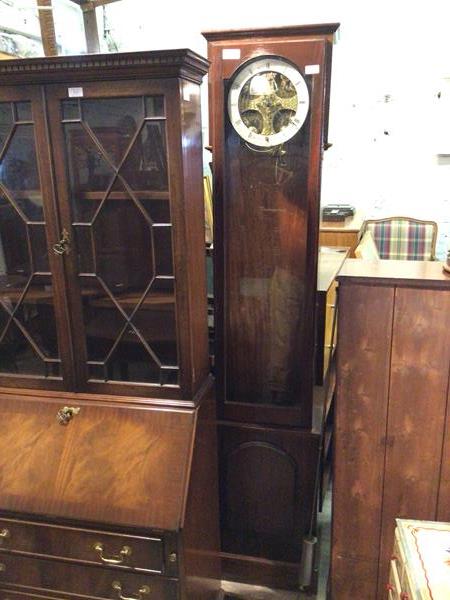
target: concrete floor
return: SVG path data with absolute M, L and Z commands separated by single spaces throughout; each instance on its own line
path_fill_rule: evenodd
M 319 566 L 318 589 L 317 594 L 310 594 L 281 590 L 276 590 L 258 586 L 253 586 L 227 581 L 222 581 L 222 586 L 224 591 L 241 600 L 302 600 L 307 598 L 310 600 L 326 600 L 326 593 L 330 556 L 331 512 L 331 491 L 329 491 L 326 496 L 322 513 L 319 514 L 318 529 L 320 542 L 319 547 Z

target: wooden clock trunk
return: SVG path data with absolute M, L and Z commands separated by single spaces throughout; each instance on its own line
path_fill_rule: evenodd
M 211 600 L 218 597 L 220 585 L 214 395 L 208 366 L 199 87 L 208 62 L 188 49 L 159 52 L 5 61 L 0 66 L 0 431 L 0 598 L 7 599 L 86 597 L 143 600 Z
M 298 587 L 298 571 L 302 537 L 308 530 L 315 511 L 314 486 L 320 443 L 320 424 L 323 406 L 314 414 L 315 329 L 321 160 L 327 134 L 332 39 L 337 23 L 258 30 L 205 32 L 208 42 L 209 76 L 210 136 L 213 154 L 215 229 L 214 243 L 216 331 L 216 367 L 220 439 L 222 544 L 225 576 L 283 587 Z M 286 142 L 275 148 L 256 148 L 238 134 L 228 110 L 228 95 L 233 88 L 236 75 L 262 56 L 267 62 L 269 72 L 274 58 L 294 66 L 306 83 L 309 96 L 309 110 L 303 126 Z

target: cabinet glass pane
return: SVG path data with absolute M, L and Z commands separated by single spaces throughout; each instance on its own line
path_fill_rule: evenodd
M 31 376 L 60 377 L 60 363 L 55 321 L 52 278 L 49 265 L 42 197 L 36 155 L 35 137 L 30 102 L 0 103 L 0 325 L 0 373 Z
M 175 312 L 175 286 L 172 251 L 172 231 L 168 189 L 166 136 L 163 97 L 143 97 L 86 99 L 62 101 L 62 110 L 69 180 L 69 193 L 75 237 L 79 279 L 81 283 L 83 317 L 85 330 L 89 379 L 99 381 L 174 384 L 178 383 L 178 365 Z

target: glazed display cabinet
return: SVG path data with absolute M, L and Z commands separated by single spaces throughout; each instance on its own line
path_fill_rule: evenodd
M 216 599 L 220 576 L 217 561 L 217 493 L 215 459 L 214 407 L 208 365 L 199 88 L 208 61 L 186 49 L 160 52 L 2 61 L 0 70 L 0 414 L 3 425 L 0 442 L 0 598 L 73 596 L 145 600 Z

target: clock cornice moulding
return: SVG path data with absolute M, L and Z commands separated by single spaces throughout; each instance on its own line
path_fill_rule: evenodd
M 201 32 L 207 41 L 222 41 L 244 39 L 250 36 L 255 37 L 270 37 L 282 35 L 288 36 L 317 35 L 333 35 L 339 27 L 341 23 L 321 23 L 317 24 L 292 25 L 273 27 L 249 28 L 242 29 L 212 30 Z
M 0 62 L 0 85 L 8 85 L 24 83 L 28 84 L 33 83 L 92 81 L 98 80 L 98 69 L 102 68 L 102 79 L 133 79 L 141 77 L 148 78 L 177 77 L 200 84 L 209 67 L 209 61 L 205 58 L 189 49 L 174 49 L 170 50 L 105 54 L 93 54 L 39 58 L 5 60 Z

